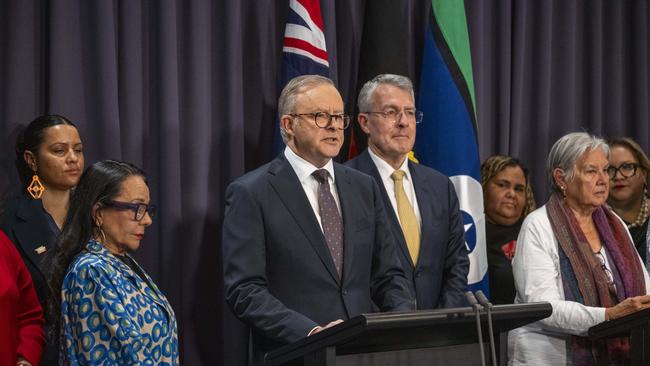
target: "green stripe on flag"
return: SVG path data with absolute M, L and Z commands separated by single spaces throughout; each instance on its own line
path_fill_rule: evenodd
M 470 95 L 472 104 L 472 112 L 475 113 L 476 107 L 472 67 L 471 53 L 465 9 L 463 0 L 432 0 L 432 7 L 434 16 L 444 38 L 452 54 L 462 73 Z

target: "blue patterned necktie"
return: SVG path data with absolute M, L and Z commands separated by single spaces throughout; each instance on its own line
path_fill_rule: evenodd
M 326 242 L 329 249 L 337 271 L 340 278 L 342 274 L 343 254 L 343 223 L 333 196 L 331 192 L 328 179 L 329 173 L 326 169 L 320 169 L 313 172 L 312 175 L 319 182 L 318 195 L 318 199 L 319 209 L 322 227 Z

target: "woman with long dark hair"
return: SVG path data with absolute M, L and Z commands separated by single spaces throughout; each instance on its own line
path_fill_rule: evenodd
M 75 364 L 158 364 L 177 365 L 179 361 L 176 320 L 170 304 L 151 279 L 128 253 L 138 249 L 146 228 L 151 224 L 155 209 L 150 203 L 149 191 L 144 172 L 129 163 L 108 160 L 95 163 L 84 172 L 72 198 L 66 221 L 57 248 L 49 254 L 51 275 L 48 281 L 53 295 L 48 311 L 48 317 L 53 325 L 60 325 L 62 358 L 66 363 Z
M 20 133 L 16 143 L 16 166 L 22 183 L 21 194 L 5 203 L 3 216 L 0 221 L 1 227 L 17 248 L 28 269 L 41 305 L 45 307 L 47 300 L 47 286 L 45 277 L 46 269 L 43 263 L 44 254 L 53 247 L 59 234 L 66 216 L 72 191 L 78 182 L 84 167 L 83 147 L 78 130 L 71 121 L 61 115 L 44 115 L 35 119 Z M 58 363 L 58 350 L 57 339 L 47 341 L 42 361 L 42 365 L 54 365 Z

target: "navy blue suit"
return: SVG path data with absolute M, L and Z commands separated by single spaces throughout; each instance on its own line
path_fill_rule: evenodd
M 408 311 L 414 308 L 406 277 L 399 262 L 378 187 L 371 177 L 339 164 L 334 163 L 335 181 L 340 201 L 344 228 L 343 278 L 339 278 L 320 226 L 295 172 L 282 154 L 271 162 L 235 180 L 226 190 L 226 203 L 222 242 L 226 299 L 235 315 L 251 327 L 251 364 L 261 364 L 264 353 L 280 346 L 303 338 L 315 327 L 340 318 L 345 320 L 360 314 L 372 312 L 378 308 L 384 311 Z
M 43 247 L 50 251 L 55 243 L 57 234 L 52 228 L 41 201 L 32 199 L 27 196 L 23 195 L 8 201 L 3 212 L 1 227 L 17 248 L 21 255 L 30 273 L 38 296 L 41 304 L 45 304 L 47 297 L 47 285 L 42 266 L 42 260 L 45 254 L 36 252 L 39 247 Z
M 408 165 L 415 190 L 422 221 L 421 230 L 420 250 L 417 264 L 413 263 L 398 220 L 376 166 L 367 150 L 345 164 L 374 177 L 380 188 L 393 234 L 398 245 L 401 262 L 410 281 L 410 287 L 417 300 L 417 309 L 443 308 L 465 306 L 464 293 L 467 289 L 467 276 L 469 268 L 469 261 L 464 239 L 464 229 L 457 196 L 452 183 L 447 177 L 432 169 L 409 161 Z
M 38 253 L 40 246 L 52 251 L 58 235 L 58 229 L 43 207 L 41 200 L 35 200 L 25 194 L 6 201 L 4 207 L 0 226 L 17 248 L 29 271 L 40 302 L 44 309 L 48 298 L 48 290 L 45 275 L 46 271 L 43 267 L 43 258 L 46 252 Z M 41 366 L 58 365 L 58 340 L 48 340 L 44 350 Z

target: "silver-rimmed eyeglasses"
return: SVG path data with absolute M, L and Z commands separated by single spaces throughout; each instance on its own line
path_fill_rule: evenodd
M 328 128 L 331 126 L 343 130 L 349 126 L 350 122 L 350 116 L 343 114 L 330 114 L 326 112 L 320 111 L 319 112 L 307 113 L 294 113 L 289 116 L 296 117 L 300 117 L 311 116 L 313 120 L 317 127 L 322 128 Z
M 411 121 L 415 121 L 416 124 L 421 122 L 423 118 L 423 112 L 415 109 L 408 108 L 401 111 L 392 108 L 384 111 L 372 111 L 360 112 L 363 113 L 370 114 L 374 114 L 382 116 L 387 122 L 394 123 L 401 120 L 402 116 Z

